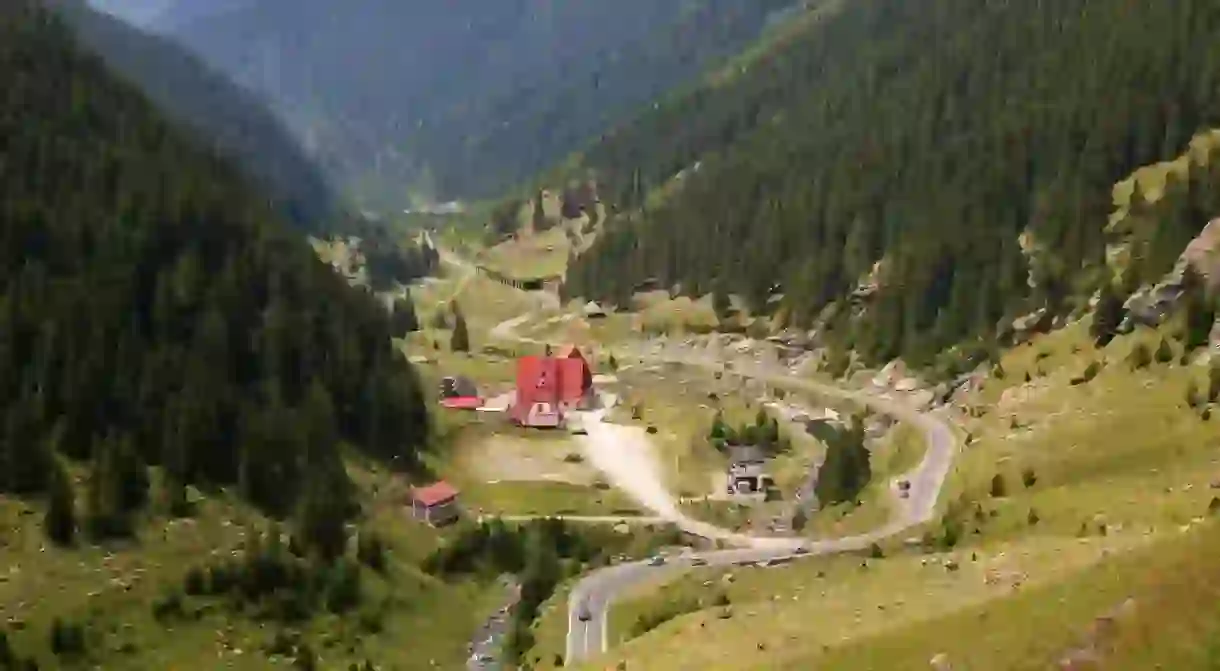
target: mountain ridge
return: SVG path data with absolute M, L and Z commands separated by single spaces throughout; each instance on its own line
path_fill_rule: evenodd
M 792 0 L 696 0 L 674 5 L 633 0 L 617 3 L 550 3 L 532 0 L 490 3 L 470 0 L 459 4 L 418 1 L 408 5 L 364 0 L 335 15 L 321 2 L 292 3 L 266 2 L 196 21 L 174 30 L 172 36 L 244 85 L 268 96 L 283 118 L 345 184 L 381 207 L 401 207 L 409 184 L 436 199 L 494 195 L 523 182 L 673 86 L 681 83 L 753 40 L 773 11 L 792 6 Z
M 208 144 L 235 160 L 247 174 L 263 184 L 297 226 L 311 231 L 326 227 L 342 208 L 337 195 L 320 170 L 261 99 L 170 40 L 90 7 L 82 0 L 54 0 L 50 3 L 64 15 L 82 42 L 105 58 L 109 66 L 133 83 L 158 106 Z

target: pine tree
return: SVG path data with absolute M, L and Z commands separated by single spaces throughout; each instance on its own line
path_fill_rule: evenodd
M 1112 282 L 1107 281 L 1102 286 L 1099 299 L 1090 329 L 1090 332 L 1098 346 L 1103 346 L 1109 343 L 1114 336 L 1123 317 L 1123 301 L 1118 295 Z
M 854 501 L 871 479 L 870 453 L 864 444 L 865 436 L 862 423 L 858 418 L 852 418 L 851 425 L 829 442 L 825 458 L 819 472 L 815 489 L 819 502 L 824 505 L 831 505 L 836 503 Z
M 76 530 L 75 495 L 71 479 L 60 457 L 54 457 L 49 486 L 47 511 L 44 518 L 44 531 L 51 540 L 60 545 L 68 545 L 73 542 Z
M 414 332 L 419 330 L 419 324 L 413 303 L 409 296 L 397 299 L 394 304 L 391 319 L 391 325 L 392 333 L 398 336 L 405 334 Z
M 454 314 L 454 326 L 451 338 L 451 350 L 455 352 L 470 352 L 470 341 L 466 321 L 463 314 L 459 311 Z
M 296 531 L 295 536 L 301 547 L 326 563 L 333 562 L 345 553 L 348 538 L 346 526 L 348 495 L 348 483 L 337 472 L 327 469 L 319 469 L 312 472 L 302 494 L 296 517 Z
M 1173 351 L 1167 339 L 1162 337 L 1155 353 L 1155 360 L 1159 363 L 1167 363 L 1173 361 Z
M 537 233 L 543 232 L 549 228 L 549 222 L 545 214 L 543 192 L 539 191 L 534 199 L 531 222 L 534 230 Z

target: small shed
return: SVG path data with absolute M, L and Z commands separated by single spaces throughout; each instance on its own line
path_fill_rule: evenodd
M 457 502 L 459 491 L 446 481 L 439 481 L 423 487 L 415 487 L 411 489 L 409 501 L 413 517 L 435 527 L 444 525 L 456 521 L 460 514 Z

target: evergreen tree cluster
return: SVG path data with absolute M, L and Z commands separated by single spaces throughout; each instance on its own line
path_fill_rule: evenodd
M 67 28 L 36 1 L 16 0 L 0 13 L 0 254 L 0 491 L 22 495 L 50 490 L 52 503 L 47 522 L 52 537 L 69 541 L 74 526 L 72 481 L 59 457 L 90 466 L 84 500 L 89 528 L 105 535 L 130 531 L 131 514 L 149 500 L 147 465 L 163 467 L 167 503 L 181 510 L 186 486 L 238 486 L 249 499 L 275 513 L 289 514 L 300 506 L 302 491 L 330 498 L 348 482 L 337 452 L 341 441 L 407 468 L 415 465 L 429 429 L 418 378 L 391 345 L 387 312 L 372 297 L 350 289 L 285 225 L 266 198 L 250 187 L 228 163 L 170 126 L 139 92 L 109 74 L 101 60 L 78 47 Z
M 593 247 L 570 268 L 566 293 L 625 303 L 633 288 L 652 278 L 692 294 L 729 291 L 745 296 L 754 312 L 765 311 L 770 296 L 780 291 L 790 325 L 810 326 L 832 302 L 845 307 L 861 279 L 882 261 L 878 287 L 862 317 L 840 308 L 828 324 L 831 339 L 873 361 L 904 355 L 914 364 L 928 364 L 937 352 L 957 343 L 997 335 L 999 322 L 1044 306 L 1054 315 L 1081 307 L 1106 276 L 1105 249 L 1112 186 L 1138 167 L 1181 154 L 1195 130 L 1220 124 L 1220 46 L 1212 38 L 1220 28 L 1220 5 L 1202 0 L 1131 3 L 1124 0 L 1080 0 L 1027 4 L 990 0 L 862 0 L 851 3 L 749 63 L 748 73 L 671 98 L 584 152 L 582 170 L 595 170 L 605 199 L 629 213 L 614 217 Z M 1190 237 L 1216 214 L 1216 174 L 1201 172 L 1175 185 L 1157 217 L 1173 222 L 1139 243 L 1141 280 L 1165 271 Z M 1033 289 L 1018 237 L 1026 231 L 1045 253 L 1035 266 Z M 683 184 L 647 210 L 645 196 L 684 169 Z
M 343 556 L 342 548 L 339 555 L 327 558 L 309 552 L 295 534 L 287 544 L 278 529 L 272 528 L 268 533 L 254 536 L 251 544 L 240 558 L 219 560 L 190 568 L 183 579 L 182 592 L 189 597 L 227 598 L 235 607 L 253 606 L 261 617 L 290 623 L 305 621 L 321 610 L 335 613 L 345 613 L 359 606 L 364 598 L 361 563 Z M 164 615 L 165 609 L 153 607 Z
M 716 412 L 707 438 L 718 452 L 726 452 L 730 446 L 737 445 L 757 446 L 765 453 L 772 456 L 784 453 L 790 450 L 790 441 L 781 434 L 777 420 L 768 416 L 764 410 L 759 409 L 752 423 L 746 421 L 736 428 L 726 421 L 721 411 Z
M 266 108 L 262 99 L 202 62 L 191 51 L 167 38 L 138 29 L 117 18 L 92 8 L 82 0 L 50 0 L 68 21 L 83 44 L 103 57 L 112 70 L 138 85 L 155 105 L 197 138 L 237 162 L 242 170 L 259 184 L 291 224 L 298 228 L 314 230 L 329 227 L 339 210 L 338 196 L 302 147 L 271 110 Z
M 856 501 L 859 495 L 868 484 L 871 478 L 870 452 L 865 445 L 865 434 L 863 423 L 857 418 L 852 418 L 851 424 L 828 441 L 826 455 L 818 474 L 815 490 L 819 503 L 825 505 Z

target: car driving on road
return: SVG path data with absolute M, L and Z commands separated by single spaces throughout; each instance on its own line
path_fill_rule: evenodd
M 578 612 L 578 619 L 582 622 L 588 622 L 591 618 L 591 614 L 587 607 L 582 606 Z
M 666 560 L 664 556 L 658 555 L 654 555 L 648 562 L 650 566 L 660 566 L 665 564 Z

